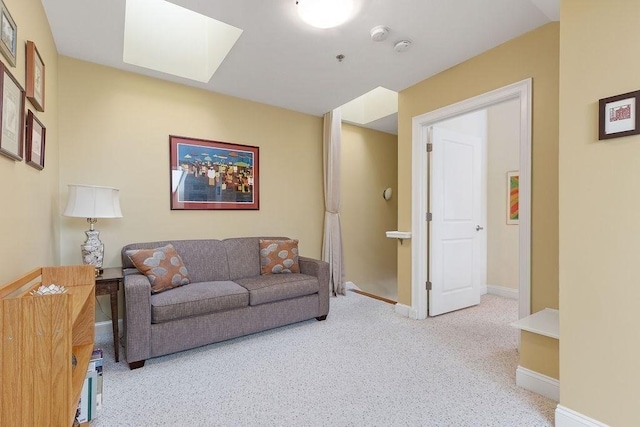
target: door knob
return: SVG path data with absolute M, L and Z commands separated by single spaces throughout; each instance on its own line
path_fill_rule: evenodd
M 484 229 L 484 228 L 478 225 L 476 227 L 476 231 L 479 231 Z

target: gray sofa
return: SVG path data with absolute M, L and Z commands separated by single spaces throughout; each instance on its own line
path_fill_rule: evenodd
M 121 250 L 124 276 L 124 334 L 126 359 L 131 369 L 142 367 L 147 359 L 241 336 L 313 318 L 325 320 L 329 310 L 329 265 L 325 262 L 299 256 L 300 273 L 260 275 L 259 237 L 218 240 L 179 240 L 128 244 Z M 182 259 L 191 279 L 190 284 L 151 295 L 149 280 L 136 269 L 125 252 L 130 249 L 156 248 L 171 243 Z M 287 239 L 270 237 L 264 239 Z

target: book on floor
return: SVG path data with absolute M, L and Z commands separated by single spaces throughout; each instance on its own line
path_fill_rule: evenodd
M 89 370 L 86 375 L 82 390 L 77 413 L 77 419 L 80 423 L 90 421 L 95 417 L 96 409 L 97 376 L 97 372 L 94 370 Z
M 89 370 L 95 371 L 97 374 L 97 378 L 96 405 L 96 409 L 100 410 L 102 406 L 103 388 L 103 349 L 97 348 L 93 351 L 89 365 Z

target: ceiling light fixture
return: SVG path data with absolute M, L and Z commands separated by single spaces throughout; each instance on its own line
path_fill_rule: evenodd
M 306 23 L 314 27 L 324 29 L 335 27 L 345 22 L 351 18 L 355 11 L 355 4 L 354 0 L 296 0 L 299 17 Z

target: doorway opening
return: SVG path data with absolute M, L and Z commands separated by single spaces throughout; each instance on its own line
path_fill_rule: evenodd
M 532 80 L 528 79 L 413 118 L 412 129 L 412 258 L 412 305 L 409 311 L 409 317 L 417 319 L 425 319 L 428 314 L 427 299 L 428 295 L 427 284 L 429 276 L 429 265 L 424 261 L 429 259 L 429 249 L 427 236 L 429 207 L 427 194 L 430 185 L 427 172 L 429 165 L 425 154 L 431 127 L 439 122 L 511 100 L 518 100 L 520 115 L 519 144 L 519 219 L 518 242 L 519 251 L 518 262 L 518 314 L 520 319 L 530 314 L 530 293 L 531 215 L 531 100 Z

